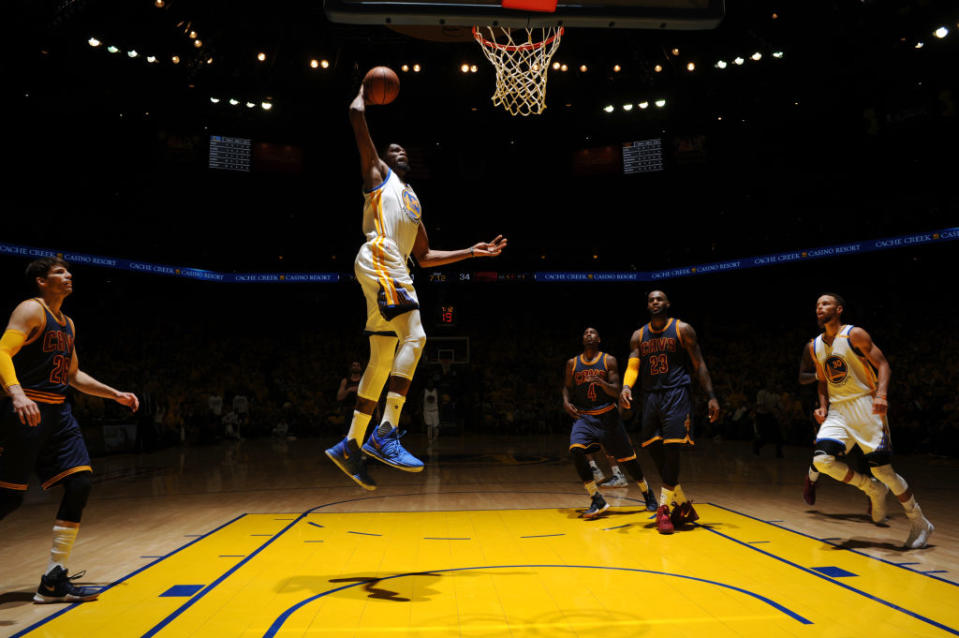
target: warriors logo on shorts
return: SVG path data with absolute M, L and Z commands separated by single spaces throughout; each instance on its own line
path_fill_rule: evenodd
M 842 385 L 847 380 L 848 370 L 845 360 L 838 356 L 832 355 L 827 358 L 825 362 L 824 370 L 828 380 L 831 384 L 838 385 Z

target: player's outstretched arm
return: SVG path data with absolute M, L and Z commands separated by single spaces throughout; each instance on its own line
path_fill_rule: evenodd
M 886 414 L 888 408 L 887 393 L 891 375 L 891 367 L 883 353 L 866 331 L 859 327 L 855 327 L 849 332 L 850 344 L 864 354 L 867 359 L 878 371 L 877 387 L 873 403 L 873 412 L 877 414 Z
M 638 379 L 640 360 L 640 353 L 641 331 L 636 329 L 631 337 L 630 342 L 630 349 L 631 351 L 628 362 L 628 367 L 624 377 L 622 389 L 620 393 L 620 406 L 626 409 L 630 409 L 633 397 L 631 391 L 632 387 Z
M 361 85 L 357 95 L 351 103 L 349 111 L 349 115 L 360 157 L 364 189 L 368 190 L 377 187 L 388 174 L 388 168 L 379 156 L 378 152 L 369 131 L 365 116 L 365 110 L 366 104 L 363 85 Z
M 79 369 L 77 356 L 74 352 L 69 373 L 70 386 L 85 394 L 113 400 L 127 407 L 136 412 L 139 406 L 138 398 L 132 393 L 120 391 L 100 382 L 88 374 Z
M 569 389 L 573 387 L 573 371 L 575 364 L 575 359 L 569 359 L 565 365 L 564 383 L 562 390 L 563 406 L 565 411 L 574 419 L 578 419 L 580 415 L 579 411 L 571 402 L 569 398 Z
M 681 322 L 678 327 L 686 350 L 694 369 L 695 374 L 702 388 L 709 398 L 708 403 L 709 418 L 710 422 L 714 422 L 719 418 L 720 407 L 712 386 L 711 379 L 698 342 L 698 338 L 694 329 L 688 324 Z
M 12 401 L 14 410 L 22 423 L 34 426 L 40 424 L 41 416 L 38 405 L 26 396 L 16 376 L 15 369 L 12 359 L 19 351 L 31 335 L 40 328 L 43 321 L 43 310 L 37 302 L 28 300 L 21 303 L 16 307 L 0 340 L 0 382 Z
M 457 262 L 474 257 L 497 257 L 507 245 L 508 240 L 501 235 L 496 236 L 491 242 L 480 242 L 468 248 L 451 251 L 436 250 L 429 247 L 429 240 L 425 227 L 421 222 L 412 250 L 412 254 L 420 267 L 435 267 Z

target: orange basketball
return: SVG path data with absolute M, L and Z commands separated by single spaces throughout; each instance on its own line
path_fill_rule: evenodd
M 399 92 L 399 79 L 396 73 L 388 67 L 384 66 L 376 66 L 368 71 L 363 80 L 364 93 L 367 103 L 381 105 L 390 103 L 395 100 Z

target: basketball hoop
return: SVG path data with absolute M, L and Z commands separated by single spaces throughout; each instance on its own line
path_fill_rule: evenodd
M 550 62 L 557 49 L 564 31 L 563 27 L 551 27 L 515 29 L 517 38 L 513 38 L 514 30 L 506 27 L 474 27 L 473 36 L 480 45 L 486 57 L 494 66 L 496 73 L 496 89 L 491 99 L 495 106 L 501 106 L 512 115 L 522 115 L 541 114 L 546 107 L 545 101 L 547 74 Z M 488 31 L 488 38 L 482 31 Z

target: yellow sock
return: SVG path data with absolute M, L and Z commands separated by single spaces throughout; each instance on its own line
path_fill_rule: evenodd
M 595 481 L 590 481 L 585 483 L 584 484 L 585 488 L 589 496 L 591 497 L 597 493 L 598 489 L 596 485 Z
M 649 489 L 648 483 L 643 479 L 643 480 L 638 481 L 637 485 L 638 485 L 643 493 L 647 492 Z
M 677 484 L 673 489 L 674 499 L 676 505 L 681 505 L 688 500 L 685 495 L 682 489 L 681 485 Z

